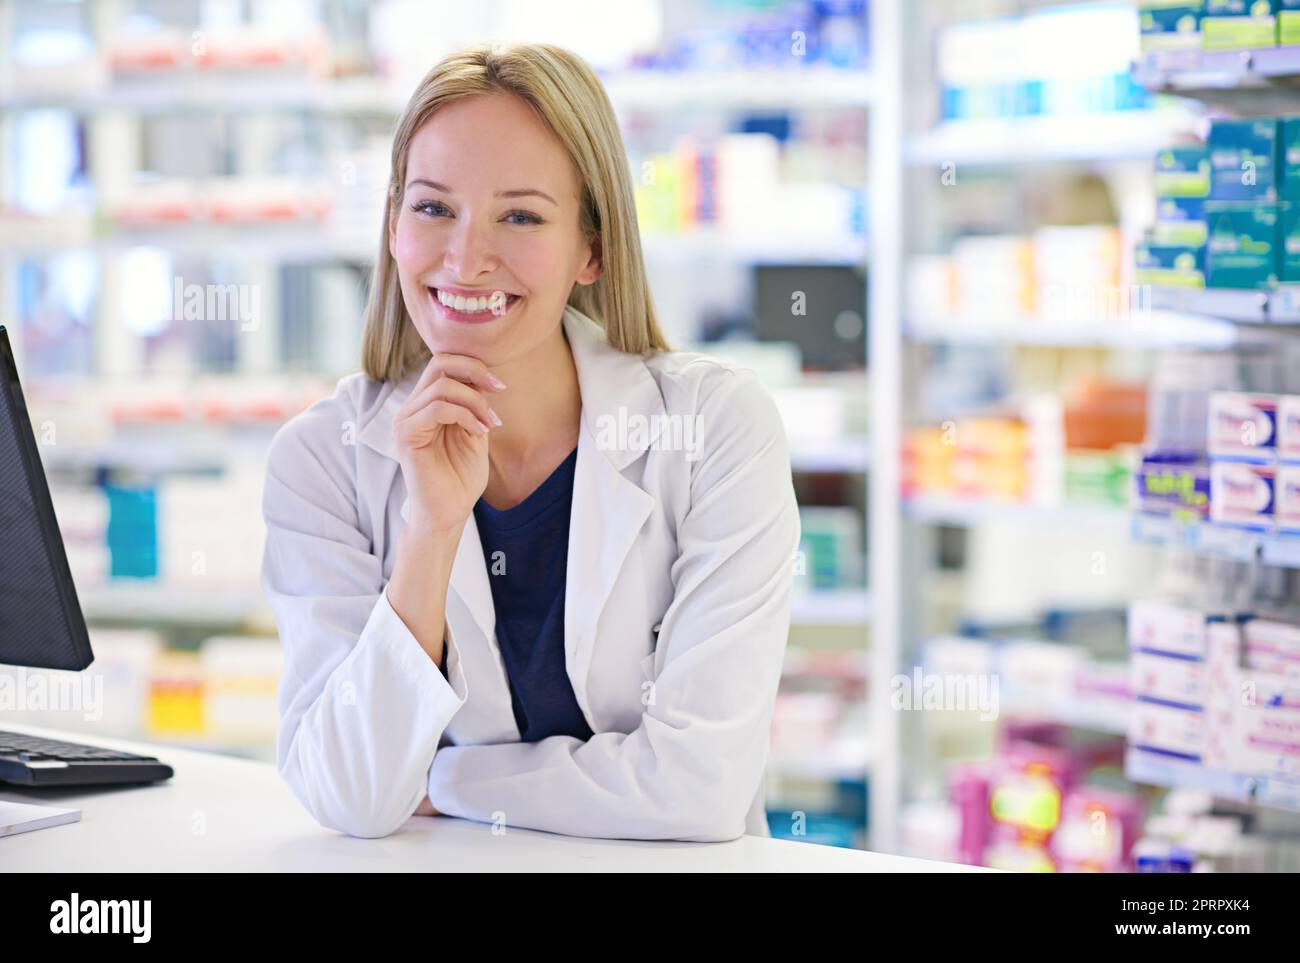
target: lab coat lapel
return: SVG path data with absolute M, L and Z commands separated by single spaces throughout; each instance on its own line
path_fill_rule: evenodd
M 579 310 L 567 309 L 564 324 L 577 369 L 582 397 L 582 415 L 570 521 L 565 600 L 566 666 L 579 705 L 592 721 L 587 686 L 599 621 L 633 543 L 653 508 L 655 499 L 622 473 L 635 462 L 659 433 L 664 409 L 660 391 L 640 356 L 621 352 L 608 345 L 603 329 Z M 639 423 L 645 430 L 628 433 L 619 428 Z

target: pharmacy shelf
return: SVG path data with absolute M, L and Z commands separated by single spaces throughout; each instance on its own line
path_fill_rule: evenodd
M 870 459 L 870 443 L 868 438 L 861 436 L 848 436 L 834 439 L 824 439 L 792 437 L 790 441 L 790 456 L 793 470 L 797 473 L 840 473 L 863 474 L 868 470 Z
M 350 115 L 399 115 L 412 91 L 396 90 L 373 78 L 333 81 L 268 75 L 207 77 L 186 71 L 96 86 L 50 87 L 12 87 L 0 92 L 0 111 L 62 109 L 84 114 L 103 112 L 164 114 L 192 112 L 237 113 L 251 110 Z M 720 71 L 671 71 L 642 70 L 614 72 L 602 78 L 612 103 L 619 109 L 739 108 L 790 109 L 860 107 L 870 104 L 875 90 L 870 73 L 861 71 L 820 67 L 803 69 L 731 69 Z
M 738 108 L 755 107 L 764 109 L 857 108 L 868 106 L 874 98 L 875 85 L 870 72 L 824 67 L 795 69 L 755 69 L 733 68 L 717 71 L 671 71 L 643 70 L 603 74 L 602 80 L 616 108 L 664 109 L 733 107 Z
M 748 237 L 705 228 L 678 233 L 648 232 L 642 233 L 642 245 L 646 258 L 654 260 L 680 260 L 694 262 L 704 259 L 717 258 L 739 263 L 774 264 L 798 263 L 837 266 L 856 266 L 866 264 L 869 252 L 867 239 L 861 234 L 831 234 L 812 236 L 785 235 Z
M 216 256 L 271 259 L 277 261 L 339 261 L 367 264 L 378 254 L 379 223 L 370 230 L 344 230 L 327 223 L 275 223 L 234 225 L 205 222 L 119 228 L 93 236 L 87 221 L 60 223 L 58 219 L 9 219 L 0 220 L 5 235 L 3 252 L 31 256 L 61 254 L 71 249 L 90 249 L 100 254 L 120 253 L 134 248 L 151 247 L 186 256 Z M 735 263 L 800 263 L 839 266 L 865 265 L 870 250 L 865 236 L 858 234 L 764 237 L 741 236 L 708 228 L 675 233 L 649 232 L 642 235 L 643 251 L 649 260 L 697 262 L 709 258 Z
M 1216 317 L 1191 317 L 1172 311 L 1154 311 L 1126 321 L 1100 319 L 1088 322 L 1070 321 L 1028 320 L 1019 324 L 994 327 L 984 320 L 945 319 L 911 326 L 904 336 L 919 344 L 985 345 L 1006 344 L 1030 347 L 1095 348 L 1155 350 L 1180 347 L 1216 348 L 1234 345 L 1242 339 L 1242 332 L 1231 323 Z
M 1249 776 L 1210 769 L 1191 761 L 1162 756 L 1130 748 L 1125 756 L 1125 774 L 1129 780 L 1145 784 L 1202 791 L 1219 798 L 1292 811 L 1300 811 L 1300 780 L 1293 781 L 1264 776 Z
M 1103 113 L 948 121 L 907 142 L 905 160 L 916 166 L 956 165 L 958 172 L 961 165 L 986 166 L 1049 162 L 1078 162 L 1131 160 L 1149 162 L 1156 152 L 1194 129 L 1192 117 L 1181 110 L 1144 109 Z
M 187 71 L 119 81 L 99 86 L 12 87 L 0 92 L 0 111 L 59 109 L 84 114 L 123 112 L 148 115 L 197 112 L 214 113 L 241 113 L 251 111 L 307 111 L 320 113 L 397 115 L 409 94 L 392 90 L 372 79 L 330 81 L 269 75 L 204 77 Z
M 789 753 L 775 753 L 769 756 L 768 773 L 779 777 L 812 780 L 856 781 L 868 777 L 872 762 L 873 752 L 869 739 L 861 738 L 841 738 L 823 748 L 811 752 Z
M 1134 539 L 1144 544 L 1175 549 L 1228 560 L 1289 568 L 1300 568 L 1300 535 L 1286 535 L 1238 528 L 1201 521 L 1181 521 L 1166 517 L 1139 513 L 1131 517 L 1131 531 Z
M 1130 517 L 1127 510 L 1117 506 L 1076 504 L 1044 505 L 1010 501 L 972 500 L 931 496 L 912 496 L 902 501 L 904 515 L 912 520 L 932 524 L 971 528 L 987 524 L 1011 522 L 1059 531 L 1105 528 L 1124 528 Z
M 864 589 L 813 589 L 794 593 L 791 623 L 799 625 L 867 625 L 871 617 L 871 602 L 869 593 Z
M 1177 312 L 1186 315 L 1252 324 L 1285 326 L 1300 325 L 1300 285 L 1283 284 L 1264 290 L 1213 288 L 1151 287 L 1151 309 L 1159 311 Z
M 78 588 L 77 595 L 84 615 L 89 622 L 146 622 L 170 625 L 220 626 L 237 626 L 270 617 L 269 607 L 259 592 L 250 590 L 181 588 L 150 580 L 118 579 L 107 585 Z
M 1145 52 L 1132 64 L 1131 75 L 1136 82 L 1154 92 L 1172 94 L 1211 104 L 1228 106 L 1241 113 L 1266 114 L 1295 109 L 1300 100 L 1300 89 L 1295 85 L 1300 76 L 1300 48 L 1292 45 L 1229 51 L 1171 50 Z
M 1113 701 L 1098 699 L 1069 698 L 1050 702 L 1027 700 L 1013 700 L 1000 705 L 999 716 L 1044 721 L 1079 729 L 1112 734 L 1127 735 L 1130 708 L 1128 704 L 1118 705 Z

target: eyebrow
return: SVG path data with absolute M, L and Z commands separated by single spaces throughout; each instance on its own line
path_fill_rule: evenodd
M 516 189 L 496 192 L 494 196 L 500 198 L 516 198 L 530 196 L 536 196 L 546 200 L 558 207 L 558 203 L 548 194 L 537 189 Z M 438 182 L 420 178 L 408 181 L 407 188 L 419 184 L 427 186 L 435 190 L 450 194 L 454 193 L 449 187 Z

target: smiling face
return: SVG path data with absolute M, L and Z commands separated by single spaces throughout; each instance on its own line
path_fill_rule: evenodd
M 528 353 L 556 332 L 574 283 L 592 284 L 601 274 L 597 248 L 580 231 L 580 181 L 563 145 L 524 101 L 510 94 L 496 93 L 462 99 L 441 108 L 416 131 L 409 146 L 404 194 L 389 222 L 389 249 L 397 265 L 404 302 L 418 332 L 431 351 L 471 355 L 494 367 Z

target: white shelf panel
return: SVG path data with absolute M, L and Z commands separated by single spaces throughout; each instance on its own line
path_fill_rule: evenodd
M 237 625 L 271 615 L 269 606 L 257 591 L 187 589 L 141 579 L 138 584 L 130 584 L 131 580 L 119 579 L 108 585 L 77 589 L 78 600 L 87 620 L 127 621 L 134 620 L 179 625 Z
M 613 72 L 601 77 L 615 108 L 656 109 L 694 107 L 830 108 L 847 107 L 867 107 L 874 97 L 875 86 L 870 72 L 820 67 L 804 69 L 732 69 L 709 72 L 693 71 L 680 72 L 650 71 Z
M 1283 284 L 1267 290 L 1152 287 L 1152 309 L 1193 316 L 1262 325 L 1300 325 L 1300 284 Z
M 208 77 L 185 71 L 137 80 L 120 80 L 104 86 L 39 88 L 33 87 L 0 89 L 0 112 L 52 108 L 88 113 L 115 111 L 150 114 L 197 111 L 240 112 L 251 110 L 309 111 L 317 113 L 399 115 L 412 91 L 396 90 L 371 77 L 331 82 L 312 78 L 269 75 Z M 821 108 L 866 107 L 874 97 L 874 84 L 870 72 L 829 68 L 784 70 L 740 68 L 708 72 L 639 70 L 613 73 L 601 78 L 615 108 L 654 109 L 753 107 Z
M 1134 349 L 1151 350 L 1179 347 L 1225 347 L 1237 343 L 1241 337 L 1240 331 L 1230 323 L 1214 317 L 1187 317 L 1171 311 L 1153 311 L 1150 315 L 1129 321 L 1099 320 L 1088 322 L 1062 322 L 1031 320 L 1022 324 L 991 327 L 987 321 L 948 319 L 913 325 L 905 335 L 917 343 L 989 345 L 1002 343 L 1025 346 Z
M 1175 141 L 1178 135 L 1194 130 L 1192 116 L 1178 110 L 1136 110 L 1089 114 L 949 121 L 909 141 L 904 158 L 913 165 L 940 166 L 944 164 L 999 165 L 1063 161 L 1151 160 L 1157 150 Z
M 1015 502 L 980 501 L 920 496 L 902 501 L 904 515 L 915 521 L 961 527 L 975 527 L 983 524 L 1013 522 L 1037 526 L 1045 530 L 1085 530 L 1090 527 L 1122 528 L 1129 520 L 1127 509 L 1102 505 L 1081 505 L 1066 504 L 1054 506 Z
M 1145 544 L 1171 548 L 1234 561 L 1300 569 L 1300 535 L 1287 535 L 1241 529 L 1199 521 L 1179 521 L 1167 517 L 1137 513 L 1132 516 L 1131 529 L 1134 539 Z
M 864 473 L 869 469 L 870 455 L 870 443 L 866 437 L 849 436 L 835 439 L 810 439 L 790 438 L 790 456 L 794 471 L 808 473 Z
M 1135 782 L 1173 788 L 1185 788 L 1207 792 L 1219 798 L 1300 812 L 1300 781 L 1292 781 L 1264 776 L 1251 776 L 1210 769 L 1193 762 L 1172 757 L 1161 757 L 1154 754 L 1131 748 L 1126 752 L 1125 773 L 1127 778 Z
M 1300 46 L 1274 46 L 1263 48 L 1222 51 L 1188 50 L 1149 51 L 1142 54 L 1132 65 L 1132 75 L 1136 81 L 1149 89 L 1191 95 L 1199 92 L 1237 88 L 1262 88 L 1281 80 L 1300 77 Z
M 871 605 L 869 592 L 864 589 L 813 590 L 795 591 L 792 606 L 792 623 L 798 625 L 867 625 L 871 618 Z

